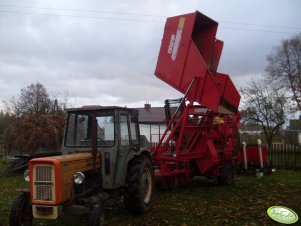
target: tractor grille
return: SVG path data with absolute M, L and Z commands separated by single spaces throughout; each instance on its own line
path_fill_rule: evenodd
M 55 200 L 55 181 L 54 166 L 52 165 L 42 164 L 38 164 L 33 166 L 33 185 L 34 189 L 33 196 L 35 201 L 41 201 L 54 202 Z

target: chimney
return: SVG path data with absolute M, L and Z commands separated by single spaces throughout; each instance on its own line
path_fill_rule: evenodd
M 151 108 L 151 104 L 147 103 L 145 103 L 144 107 L 146 111 L 148 111 L 149 112 Z

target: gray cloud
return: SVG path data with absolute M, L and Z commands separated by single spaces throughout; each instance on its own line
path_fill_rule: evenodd
M 196 0 L 182 1 L 164 1 L 156 0 L 101 3 L 97 1 L 61 1 L 57 0 L 42 1 L 9 1 L 0 3 L 0 100 L 4 100 L 17 95 L 22 88 L 36 81 L 43 83 L 49 90 L 64 90 L 68 92 L 74 106 L 90 104 L 132 106 L 141 106 L 146 100 L 156 105 L 163 105 L 163 99 L 179 97 L 179 93 L 154 76 L 154 72 L 165 22 L 166 16 L 173 16 L 198 10 L 219 22 L 218 38 L 225 42 L 223 53 L 218 71 L 230 74 L 238 87 L 244 85 L 250 77 L 263 75 L 266 64 L 266 57 L 271 51 L 273 46 L 280 44 L 281 40 L 289 38 L 300 31 L 301 25 L 301 16 L 299 12 L 301 2 L 297 0 L 240 1 L 236 0 L 223 1 L 219 0 L 211 1 L 200 1 Z

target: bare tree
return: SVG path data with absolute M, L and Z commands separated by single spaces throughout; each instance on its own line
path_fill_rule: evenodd
M 63 112 L 66 108 L 71 106 L 70 102 L 69 101 L 69 93 L 65 90 L 61 91 L 55 91 L 50 93 L 51 99 L 55 100 L 54 101 L 54 111 L 57 113 Z
M 301 111 L 301 33 L 295 36 L 290 39 L 283 41 L 280 46 L 276 47 L 273 51 L 267 58 L 269 63 L 266 70 L 271 81 L 275 81 L 279 86 L 288 90 L 291 94 L 291 99 L 295 106 L 296 110 Z
M 31 84 L 25 88 L 22 88 L 20 94 L 17 98 L 13 97 L 8 101 L 5 102 L 6 110 L 12 115 L 19 117 L 27 116 L 42 115 L 58 113 L 62 113 L 63 109 L 60 107 L 62 103 L 58 103 L 58 99 L 51 99 L 46 89 L 43 84 L 38 82 L 34 84 Z
M 21 89 L 21 94 L 19 100 L 18 106 L 20 110 L 21 114 L 26 115 L 24 114 L 33 115 L 41 115 L 49 113 L 51 109 L 52 105 L 52 104 L 46 89 L 41 83 L 37 82 L 36 84 L 32 84 L 28 86 L 25 88 Z
M 7 128 L 10 124 L 16 120 L 16 118 L 12 115 L 6 114 L 2 111 L 0 111 L 0 135 L 3 134 L 5 128 Z
M 265 80 L 262 79 L 258 80 L 252 80 L 248 87 L 241 90 L 242 95 L 243 99 L 242 116 L 244 124 L 257 124 L 261 126 L 263 130 L 267 143 L 269 148 L 272 148 L 272 144 L 274 136 L 278 133 L 282 126 L 285 122 L 286 117 L 288 113 L 287 98 L 285 93 L 279 89 L 272 87 L 270 83 Z

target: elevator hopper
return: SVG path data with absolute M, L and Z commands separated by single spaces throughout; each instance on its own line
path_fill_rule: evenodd
M 216 73 L 223 46 L 223 42 L 215 38 L 217 30 L 218 23 L 197 11 L 193 13 L 167 18 L 155 73 L 156 76 L 183 94 L 187 92 L 188 88 L 194 79 L 197 78 L 187 96 L 187 99 L 192 102 L 196 102 L 213 111 L 226 114 L 233 114 L 237 112 L 240 99 L 240 95 L 227 74 Z

